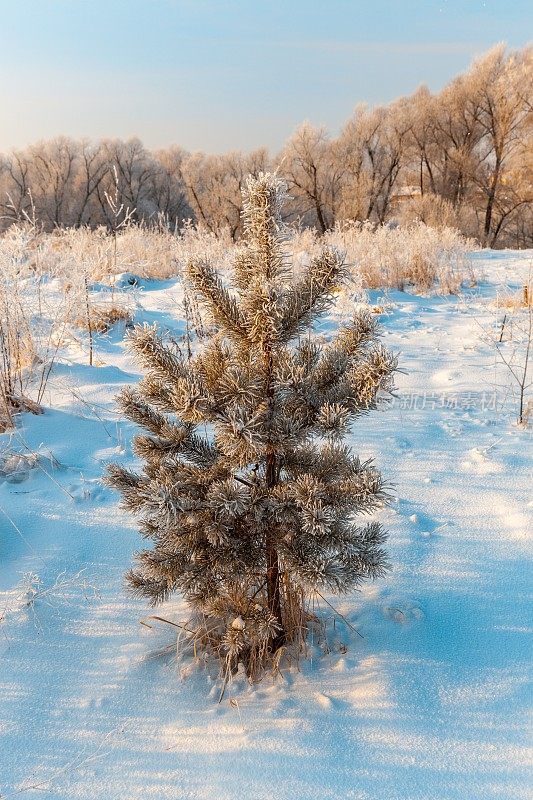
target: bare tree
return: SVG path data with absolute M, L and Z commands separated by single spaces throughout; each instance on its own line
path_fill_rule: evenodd
M 98 143 L 94 144 L 86 140 L 81 140 L 77 172 L 75 180 L 75 191 L 77 198 L 76 225 L 89 224 L 99 224 L 98 208 L 94 201 L 97 200 L 98 189 L 109 171 L 109 164 L 103 147 Z
M 391 107 L 378 107 L 370 110 L 364 105 L 358 106 L 353 115 L 342 131 L 337 144 L 337 158 L 344 166 L 344 177 L 342 199 L 342 214 L 344 218 L 358 220 L 373 219 L 383 223 L 388 217 L 393 191 L 397 183 L 407 145 L 407 136 L 412 125 L 404 101 L 400 101 Z
M 24 151 L 14 151 L 4 159 L 1 178 L 2 182 L 2 189 L 0 199 L 0 208 L 5 227 L 10 224 L 24 219 L 24 214 L 31 212 L 31 196 L 29 172 L 30 168 L 30 159 L 28 153 Z
M 314 128 L 308 121 L 300 126 L 289 140 L 278 158 L 279 170 L 286 182 L 292 199 L 292 214 L 301 217 L 305 223 L 316 227 L 322 234 L 334 225 L 339 194 L 341 169 L 339 163 L 335 161 L 333 147 L 325 128 Z
M 72 225 L 75 221 L 72 212 L 74 192 L 74 182 L 76 165 L 79 157 L 80 143 L 62 136 L 52 140 L 38 143 L 29 148 L 30 164 L 29 176 L 31 190 L 39 217 L 50 227 L 58 227 Z
M 437 107 L 436 99 L 426 86 L 421 86 L 410 99 L 411 125 L 406 143 L 407 149 L 406 158 L 412 173 L 412 183 L 418 186 L 422 198 L 425 193 L 437 194 L 437 184 L 434 163 L 438 150 L 435 139 L 435 134 Z
M 238 151 L 222 155 L 208 155 L 201 153 L 194 153 L 184 159 L 182 170 L 188 201 L 193 210 L 198 224 L 216 234 L 227 228 L 235 241 L 242 234 L 242 190 L 249 174 L 256 176 L 265 171 L 268 165 L 267 150 L 260 149 L 245 155 Z
M 529 99 L 533 90 L 532 57 L 533 50 L 529 48 L 521 53 L 506 54 L 505 45 L 499 45 L 475 64 L 472 71 L 473 79 L 478 82 L 481 108 L 480 122 L 483 130 L 483 169 L 479 172 L 477 183 L 485 198 L 483 218 L 482 240 L 485 245 L 494 246 L 506 219 L 520 206 L 533 202 L 533 192 L 530 186 L 525 195 L 515 190 L 509 191 L 510 172 L 520 172 L 532 159 L 531 148 L 531 138 L 526 135 L 527 126 L 531 124 L 533 113 Z M 529 85 L 529 91 L 523 91 Z
M 172 226 L 179 227 L 185 220 L 193 217 L 193 212 L 188 200 L 182 170 L 183 162 L 187 155 L 183 149 L 177 146 L 174 146 L 154 152 L 155 169 L 151 177 L 151 195 L 160 215 Z
M 119 201 L 126 208 L 135 209 L 135 219 L 138 220 L 152 216 L 158 211 L 152 201 L 150 189 L 152 175 L 156 168 L 152 157 L 137 138 L 133 138 L 125 142 L 118 139 L 104 141 L 101 145 L 105 153 L 105 157 L 109 167 L 104 178 L 99 184 L 96 190 L 101 213 L 107 225 L 112 225 L 106 195 L 115 191 L 115 169 L 117 174 Z

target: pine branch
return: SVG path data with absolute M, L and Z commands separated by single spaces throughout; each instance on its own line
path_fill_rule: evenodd
M 141 326 L 136 326 L 128 334 L 128 345 L 144 368 L 148 371 L 149 375 L 171 384 L 178 377 L 184 377 L 187 373 L 186 365 L 181 357 L 175 354 L 164 344 L 155 327 L 145 324 Z
M 191 283 L 202 298 L 204 303 L 214 322 L 240 343 L 247 339 L 246 322 L 240 311 L 237 301 L 228 291 L 207 260 L 198 259 L 189 261 L 187 269 L 187 275 Z
M 332 293 L 334 287 L 343 281 L 346 275 L 345 263 L 343 258 L 337 250 L 331 248 L 324 249 L 321 255 L 312 261 L 305 274 L 299 283 L 288 289 L 283 299 L 282 322 L 281 328 L 283 341 L 287 342 L 306 331 L 316 317 L 324 313 L 331 305 L 333 300 Z

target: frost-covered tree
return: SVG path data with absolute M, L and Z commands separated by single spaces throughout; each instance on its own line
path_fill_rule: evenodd
M 315 227 L 322 234 L 334 226 L 342 175 L 345 169 L 345 164 L 341 164 L 339 159 L 335 160 L 332 144 L 324 128 L 316 128 L 306 121 L 295 132 L 286 144 L 278 158 L 280 170 L 288 186 L 291 199 L 291 216 L 300 216 L 302 221 Z
M 257 175 L 267 168 L 268 158 L 267 151 L 261 148 L 247 154 L 237 151 L 231 152 L 224 155 L 209 155 L 198 152 L 184 158 L 182 172 L 188 200 L 198 226 L 217 235 L 223 234 L 224 229 L 228 230 L 233 240 L 239 239 L 242 232 L 242 192 L 248 175 Z
M 358 106 L 336 142 L 336 156 L 343 178 L 339 215 L 344 219 L 363 220 L 369 219 L 383 224 L 390 215 L 392 198 L 405 157 L 407 135 L 411 125 L 410 115 L 403 99 L 387 107 L 368 108 L 364 105 Z
M 153 327 L 136 327 L 129 341 L 146 374 L 137 389 L 126 389 L 119 398 L 124 414 L 147 431 L 135 438 L 135 452 L 145 463 L 141 475 L 112 464 L 107 480 L 122 492 L 125 507 L 140 517 L 141 532 L 154 546 L 137 554 L 137 567 L 127 575 L 133 591 L 155 604 L 180 591 L 197 613 L 206 638 L 224 657 L 243 662 L 249 674 L 256 674 L 279 647 L 303 635 L 306 599 L 315 589 L 346 593 L 366 579 L 381 575 L 385 571 L 384 532 L 375 520 L 360 525 L 355 517 L 373 510 L 387 498 L 380 474 L 370 462 L 362 462 L 343 441 L 353 421 L 378 405 L 380 392 L 390 390 L 396 359 L 377 342 L 375 321 L 364 312 L 356 315 L 329 344 L 320 344 L 312 334 L 312 322 L 327 310 L 346 269 L 341 254 L 326 248 L 296 279 L 284 251 L 284 233 L 280 213 L 285 187 L 275 175 L 262 174 L 247 181 L 243 217 L 245 243 L 235 261 L 232 281 L 225 281 L 207 260 L 191 261 L 187 273 L 216 330 L 202 351 L 188 360 L 163 342 Z

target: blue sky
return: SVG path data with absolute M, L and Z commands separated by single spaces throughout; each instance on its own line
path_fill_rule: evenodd
M 265 145 L 274 151 L 305 118 L 336 132 L 358 102 L 381 103 L 411 92 L 423 82 L 436 91 L 486 49 L 501 40 L 516 48 L 533 40 L 533 2 L 527 0 L 0 0 L 0 150 L 61 134 L 93 137 L 138 135 L 150 148 L 177 142 L 190 150 L 202 149 L 211 152 Z

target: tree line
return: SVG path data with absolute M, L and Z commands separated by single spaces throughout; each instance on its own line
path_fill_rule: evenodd
M 498 44 L 437 94 L 422 86 L 414 94 L 384 106 L 359 105 L 337 136 L 331 136 L 325 128 L 303 123 L 274 157 L 263 148 L 247 153 L 237 151 L 220 155 L 190 153 L 177 145 L 150 152 L 138 138 L 91 141 L 60 137 L 0 156 L 0 229 L 29 218 L 49 230 L 59 227 L 103 225 L 113 229 L 127 220 L 180 228 L 187 219 L 216 234 L 227 228 L 235 240 L 242 236 L 242 190 L 248 175 L 276 169 L 287 184 L 290 196 L 286 214 L 288 220 L 323 233 L 343 221 L 402 222 L 417 218 L 431 225 L 451 225 L 487 246 L 533 247 L 533 47 L 510 51 Z

